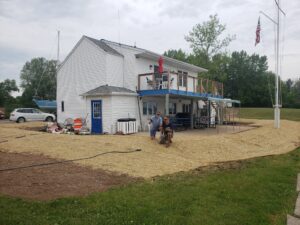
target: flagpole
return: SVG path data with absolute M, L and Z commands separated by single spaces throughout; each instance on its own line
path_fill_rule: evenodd
M 280 0 L 275 0 L 275 2 L 277 6 L 277 21 L 274 20 L 269 16 L 262 11 L 259 12 L 262 14 L 271 21 L 277 26 L 276 35 L 276 41 L 275 52 L 276 56 L 275 69 L 275 96 L 274 115 L 274 128 L 280 128 L 280 114 L 279 95 L 279 52 L 280 34 L 280 12 L 281 12 L 285 15 L 286 15 L 280 7 Z

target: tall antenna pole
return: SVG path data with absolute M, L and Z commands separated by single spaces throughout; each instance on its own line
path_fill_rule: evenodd
M 274 115 L 274 127 L 276 128 L 280 128 L 280 115 L 279 96 L 279 44 L 280 34 L 279 36 L 280 30 L 280 0 L 277 1 L 279 2 L 276 2 L 277 8 L 277 31 L 276 50 L 276 63 L 275 74 L 276 72 L 275 79 L 275 98 Z
M 60 51 L 60 32 L 58 29 L 57 33 L 58 37 L 57 35 L 58 40 L 57 45 L 57 67 L 59 65 L 59 61 Z
M 121 43 L 120 38 L 120 13 L 118 8 L 118 39 L 119 45 Z

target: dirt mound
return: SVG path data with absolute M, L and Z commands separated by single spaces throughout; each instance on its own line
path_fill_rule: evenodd
M 138 180 L 125 175 L 118 175 L 99 169 L 94 170 L 87 167 L 83 167 L 70 162 L 71 163 L 54 164 L 54 165 L 8 171 L 4 171 L 0 172 L 0 193 L 11 196 L 39 200 L 48 200 L 70 196 L 84 196 L 94 192 L 100 192 L 119 185 L 123 185 Z M 56 162 L 58 160 L 39 155 L 0 152 L 0 169 L 15 167 L 52 162 Z

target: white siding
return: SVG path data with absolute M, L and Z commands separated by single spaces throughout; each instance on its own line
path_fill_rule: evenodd
M 107 84 L 109 84 L 111 86 L 123 87 L 123 57 L 110 54 L 107 54 L 106 57 L 106 68 L 107 80 Z
M 186 89 L 190 92 L 194 92 L 194 79 L 192 77 L 188 77 L 187 80 L 187 88 L 189 89 Z
M 116 128 L 117 120 L 121 118 L 135 118 L 137 121 L 138 126 L 139 124 L 139 118 L 137 102 L 138 101 L 136 96 L 112 96 L 112 114 L 111 127 L 112 133 L 116 133 Z
M 143 58 L 137 58 L 137 74 L 150 73 L 154 72 L 154 65 L 157 65 L 158 67 L 158 58 L 157 61 Z M 176 72 L 177 74 L 178 70 L 179 70 L 187 72 L 190 76 L 194 76 L 197 77 L 197 73 L 187 70 L 183 69 L 178 66 L 179 67 L 176 67 L 169 65 L 166 63 L 163 64 L 163 69 L 166 71 Z M 150 65 L 152 65 L 152 69 L 150 71 Z
M 96 96 L 92 98 L 88 97 L 86 103 L 86 110 L 89 114 L 87 120 L 88 127 L 91 129 L 91 122 L 92 118 L 91 111 L 91 100 L 102 100 L 102 125 L 104 133 L 114 134 L 116 132 L 116 128 L 117 120 L 121 118 L 136 118 L 138 125 L 139 125 L 138 109 L 137 102 L 137 96 L 118 96 L 112 95 L 114 96 Z
M 111 43 L 107 43 L 108 45 L 116 50 L 124 56 L 124 87 L 129 89 L 132 90 L 136 90 L 136 88 L 138 84 L 138 74 L 151 73 L 155 72 L 154 71 L 154 65 L 158 65 L 158 58 L 157 60 L 153 60 L 142 58 L 136 58 L 136 54 L 143 52 L 142 50 L 138 49 L 136 49 L 124 46 L 123 47 L 116 44 Z M 180 70 L 188 72 L 189 75 L 197 77 L 197 73 L 187 70 L 181 69 L 183 68 L 171 66 L 165 63 L 164 64 L 164 70 L 166 70 L 176 72 Z M 150 65 L 152 65 L 152 67 L 150 70 Z M 182 88 L 183 91 L 186 88 Z
M 135 54 L 142 52 L 138 49 L 123 47 L 119 45 L 110 43 L 107 43 L 109 46 L 113 48 L 117 51 L 124 56 L 124 65 L 123 69 L 124 75 L 124 87 L 134 91 L 136 90 L 138 80 L 137 79 L 137 71 L 136 66 L 137 64 Z
M 57 81 L 57 108 L 58 122 L 63 122 L 67 118 L 85 117 L 87 113 L 85 109 L 85 99 L 79 96 L 79 95 L 99 86 L 107 83 L 106 76 L 106 63 L 105 57 L 107 53 L 102 50 L 87 39 L 83 38 L 75 49 L 66 60 L 58 72 Z M 61 101 L 64 101 L 65 109 L 64 113 L 61 111 Z

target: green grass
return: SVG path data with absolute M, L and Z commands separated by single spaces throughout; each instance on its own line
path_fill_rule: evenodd
M 241 108 L 241 118 L 256 119 L 274 119 L 274 113 L 273 108 Z M 291 120 L 296 121 L 300 121 L 300 109 L 294 109 L 286 108 L 282 108 L 281 111 L 281 119 Z
M 45 225 L 50 224 L 135 224 L 139 225 L 146 224 L 152 225 L 159 224 L 172 224 L 237 225 L 285 224 L 286 213 L 292 213 L 297 194 L 295 190 L 297 173 L 300 172 L 300 147 L 289 154 L 254 159 L 244 162 L 242 168 L 215 171 L 182 173 L 170 176 L 165 176 L 152 181 L 143 181 L 123 187 L 116 188 L 102 193 L 96 193 L 84 198 L 69 198 L 46 202 L 27 201 L 1 196 L 0 201 L 0 224 L 10 225 L 25 224 L 41 224 Z

